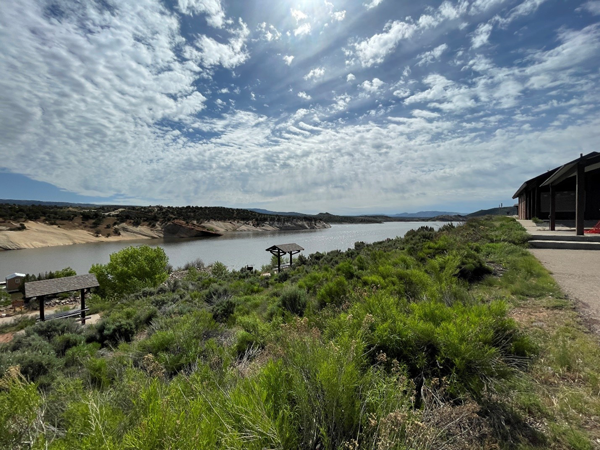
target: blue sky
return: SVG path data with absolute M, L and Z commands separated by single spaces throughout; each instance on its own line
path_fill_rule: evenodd
M 511 196 L 524 180 L 591 151 L 597 151 L 600 140 L 600 0 L 475 0 L 406 2 L 396 0 L 332 1 L 128 0 L 71 1 L 5 0 L 0 11 L 0 196 L 10 198 L 111 203 L 230 206 L 333 213 L 391 213 L 432 209 L 468 211 L 512 203 Z

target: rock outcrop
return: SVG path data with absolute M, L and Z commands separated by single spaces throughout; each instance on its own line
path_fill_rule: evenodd
M 179 220 L 170 222 L 163 226 L 164 238 L 185 238 L 208 237 L 217 237 L 223 235 L 200 225 L 189 223 Z

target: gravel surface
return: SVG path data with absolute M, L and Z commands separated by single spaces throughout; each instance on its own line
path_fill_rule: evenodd
M 565 293 L 572 299 L 580 303 L 581 311 L 596 332 L 600 332 L 600 251 L 592 250 L 533 249 L 528 250 L 548 269 Z

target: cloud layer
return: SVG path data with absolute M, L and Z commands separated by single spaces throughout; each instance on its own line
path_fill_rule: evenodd
M 597 1 L 506 0 L 442 1 L 435 7 L 401 9 L 395 2 L 374 0 L 362 4 L 349 1 L 316 2 L 311 8 L 257 8 L 253 1 L 179 0 L 171 6 L 157 0 L 129 0 L 94 2 L 8 0 L 0 9 L 0 150 L 3 168 L 84 196 L 144 203 L 256 206 L 312 212 L 395 212 L 454 204 L 465 210 L 507 200 L 524 180 L 597 147 L 600 136 L 599 100 L 600 16 Z

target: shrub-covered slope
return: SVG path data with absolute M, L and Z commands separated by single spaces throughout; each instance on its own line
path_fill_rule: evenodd
M 511 316 L 515 306 L 561 296 L 552 278 L 524 248 L 527 235 L 514 220 L 504 218 L 471 220 L 461 227 L 422 228 L 399 238 L 372 244 L 356 243 L 355 249 L 298 257 L 296 268 L 268 278 L 249 272 L 230 272 L 220 263 L 209 269 L 189 267 L 184 279 L 142 289 L 126 296 L 93 297 L 92 308 L 103 311 L 102 322 L 84 329 L 76 324 L 56 321 L 37 324 L 0 349 L 0 447 L 5 448 L 98 449 L 234 448 L 238 449 L 571 448 L 591 448 L 583 425 L 565 424 L 570 415 L 549 413 L 545 396 L 537 391 L 539 359 L 547 357 L 546 337 L 523 330 Z

